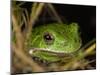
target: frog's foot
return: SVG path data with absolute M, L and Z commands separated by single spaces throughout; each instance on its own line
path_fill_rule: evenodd
M 45 60 L 43 60 L 38 57 L 32 57 L 33 60 L 39 64 L 48 65 L 52 62 L 49 62 Z

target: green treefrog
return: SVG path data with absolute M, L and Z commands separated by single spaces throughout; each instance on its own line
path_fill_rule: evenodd
M 55 62 L 60 60 L 65 57 L 66 57 L 71 54 L 76 52 L 81 46 L 81 40 L 80 36 L 79 27 L 77 23 L 72 23 L 68 25 L 66 24 L 53 23 L 51 24 L 41 25 L 33 28 L 32 32 L 28 40 L 28 42 L 29 54 L 34 57 L 36 57 L 42 60 L 44 60 L 48 62 Z

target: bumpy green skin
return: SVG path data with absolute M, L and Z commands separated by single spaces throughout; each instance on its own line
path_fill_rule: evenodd
M 60 53 L 63 53 L 67 55 L 68 54 L 73 53 L 79 49 L 81 45 L 81 40 L 79 32 L 79 25 L 78 27 L 77 23 L 73 23 L 69 25 L 65 24 L 61 24 L 53 23 L 54 24 L 50 24 L 38 26 L 34 28 L 33 29 L 32 33 L 28 41 L 28 48 L 34 51 L 30 54 L 33 56 L 40 58 L 41 60 L 45 60 L 49 62 L 52 62 L 59 61 L 62 57 L 59 56 Z M 45 38 L 45 36 L 49 35 L 50 35 L 52 39 L 51 38 L 48 42 Z M 38 50 L 35 50 L 36 49 Z

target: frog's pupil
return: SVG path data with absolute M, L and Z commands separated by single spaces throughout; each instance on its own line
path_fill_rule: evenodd
M 49 45 L 53 43 L 54 39 L 52 34 L 48 33 L 47 32 L 44 36 L 44 39 L 47 45 L 48 44 Z
M 49 40 L 47 41 L 54 39 L 50 36 L 52 35 L 47 34 L 43 37 L 47 40 Z

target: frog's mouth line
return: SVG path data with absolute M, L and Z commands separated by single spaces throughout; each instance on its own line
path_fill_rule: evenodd
M 32 54 L 37 51 L 42 51 L 47 52 L 55 56 L 63 57 L 68 56 L 66 57 L 70 56 L 72 56 L 79 50 L 77 50 L 74 52 L 67 53 L 63 52 L 59 52 L 55 51 L 55 52 L 50 50 L 50 49 L 38 48 L 32 48 L 29 50 L 29 54 L 33 55 Z

